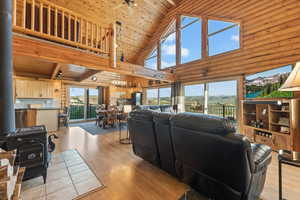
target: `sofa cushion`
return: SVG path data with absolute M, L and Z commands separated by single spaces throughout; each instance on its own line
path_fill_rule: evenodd
M 159 166 L 159 157 L 156 136 L 154 129 L 153 116 L 154 112 L 149 110 L 140 110 L 136 111 L 130 112 L 128 121 L 130 136 L 132 140 L 134 153 L 144 159 L 154 164 Z
M 220 117 L 203 114 L 193 113 L 180 113 L 173 117 L 171 121 L 171 125 L 176 125 L 176 127 L 179 127 L 192 130 L 221 135 L 224 135 L 235 132 L 235 129 L 231 121 Z
M 155 130 L 157 138 L 158 150 L 159 151 L 161 168 L 171 174 L 175 176 L 178 176 L 176 175 L 175 164 L 175 158 L 173 146 L 170 129 L 170 117 L 174 115 L 175 114 L 168 113 L 164 113 L 160 112 L 162 113 L 156 113 L 154 114 L 154 118 Z

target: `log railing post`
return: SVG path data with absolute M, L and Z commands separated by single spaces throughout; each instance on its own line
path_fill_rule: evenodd
M 35 0 L 32 0 L 31 9 L 31 30 L 33 30 L 34 32 L 35 28 Z
M 62 12 L 62 38 L 65 39 L 65 15 L 63 9 Z
M 44 3 L 40 2 L 40 11 L 39 15 L 40 13 L 39 19 L 39 23 L 40 33 L 43 33 L 43 4 Z
M 58 34 L 58 10 L 59 9 L 55 8 L 55 13 L 54 20 L 55 18 L 54 22 L 55 20 L 54 25 L 54 34 L 56 38 Z
M 13 16 L 12 14 L 13 20 L 13 25 L 16 25 L 17 19 L 17 0 L 13 0 Z
M 111 67 L 116 68 L 117 66 L 117 57 L 116 52 L 117 54 L 116 50 L 117 46 L 116 41 L 116 25 L 114 22 L 111 26 L 110 35 L 109 33 L 110 43 L 109 47 L 110 51 L 110 63 Z
M 22 21 L 22 26 L 25 30 L 26 26 L 26 7 L 27 1 L 25 0 L 23 0 L 23 14 L 22 18 L 23 16 Z
M 71 13 L 69 13 L 68 16 L 68 40 L 71 41 Z
M 49 34 L 50 36 L 51 32 L 51 22 L 50 24 L 51 16 L 51 6 L 49 3 L 48 7 L 47 20 L 47 34 Z

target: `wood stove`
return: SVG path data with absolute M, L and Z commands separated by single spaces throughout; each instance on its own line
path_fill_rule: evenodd
M 48 164 L 50 160 L 51 155 L 48 151 L 48 143 L 47 132 L 45 126 L 35 126 L 33 127 L 16 129 L 16 131 L 7 135 L 6 140 L 6 150 L 12 150 L 17 149 L 16 164 L 22 167 L 26 167 L 26 169 L 23 180 L 25 180 L 43 175 L 44 183 L 46 183 L 46 181 Z

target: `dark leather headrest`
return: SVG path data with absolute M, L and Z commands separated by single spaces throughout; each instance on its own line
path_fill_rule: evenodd
M 230 133 L 234 133 L 236 131 L 234 127 L 230 121 L 223 118 L 204 114 L 192 113 L 181 113 L 171 117 L 171 122 L 172 126 L 177 127 L 188 129 L 196 131 L 200 131 L 219 135 L 225 135 Z
M 129 115 L 131 119 L 136 120 L 143 120 L 152 121 L 153 119 L 153 117 L 154 111 L 150 110 L 137 110 L 130 112 L 130 114 Z
M 168 113 L 164 113 L 160 112 L 162 113 L 154 113 L 153 119 L 155 123 L 157 123 L 170 124 L 170 118 L 176 114 Z

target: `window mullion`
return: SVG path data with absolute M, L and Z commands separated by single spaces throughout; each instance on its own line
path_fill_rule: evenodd
M 212 33 L 208 34 L 208 37 L 210 37 L 219 33 L 221 33 L 225 31 L 235 27 L 239 25 L 240 24 L 234 24 L 232 25 L 231 25 L 220 30 Z
M 202 54 L 202 58 L 204 58 L 208 57 L 208 19 L 205 17 L 203 17 L 202 20 L 202 37 L 201 42 L 202 48 L 201 52 Z
M 182 50 L 181 44 L 182 46 L 181 41 L 181 28 L 180 30 L 181 24 L 181 17 L 179 14 L 176 19 L 176 65 L 180 65 L 181 63 L 181 48 Z

